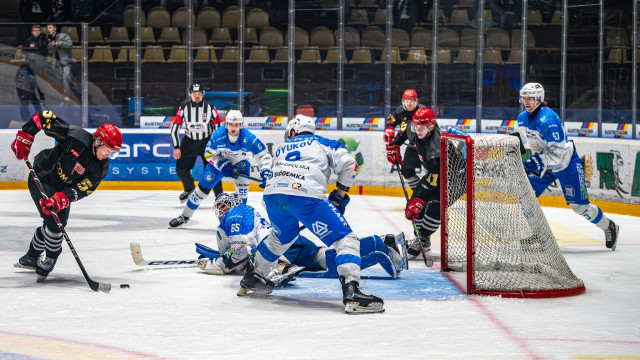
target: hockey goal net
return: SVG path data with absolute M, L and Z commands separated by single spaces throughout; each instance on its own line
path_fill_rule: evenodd
M 443 133 L 441 140 L 441 257 L 442 271 L 466 271 L 467 293 L 512 297 L 556 297 L 580 294 L 585 291 L 584 283 L 574 275 L 563 257 L 524 171 L 518 137 L 495 134 L 474 134 L 470 138 Z

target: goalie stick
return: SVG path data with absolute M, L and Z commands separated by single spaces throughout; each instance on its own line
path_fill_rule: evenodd
M 160 268 L 175 268 L 198 267 L 198 259 L 178 260 L 145 260 L 142 255 L 141 252 L 140 244 L 136 243 L 130 243 L 130 248 L 132 257 L 135 264 L 139 266 L 146 266 Z

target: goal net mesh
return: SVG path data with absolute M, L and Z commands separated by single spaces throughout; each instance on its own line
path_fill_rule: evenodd
M 462 137 L 453 137 L 443 133 L 441 166 L 442 186 L 442 259 L 443 271 L 467 271 L 468 292 L 502 296 L 547 297 L 573 295 L 584 291 L 584 283 L 573 274 L 560 251 L 523 168 L 518 137 L 495 134 L 474 134 L 469 143 Z M 468 186 L 472 187 L 470 200 L 467 193 Z M 471 156 L 467 155 L 468 145 L 471 145 Z M 472 170 L 468 173 L 468 165 Z

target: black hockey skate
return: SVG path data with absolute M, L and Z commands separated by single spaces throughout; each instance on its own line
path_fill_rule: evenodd
M 275 285 L 272 281 L 268 279 L 256 271 L 255 268 L 250 261 L 246 272 L 240 283 L 241 289 L 238 291 L 237 296 L 244 296 L 248 295 L 261 296 L 265 296 L 271 293 Z
M 187 223 L 188 222 L 190 218 L 185 216 L 181 214 L 176 218 L 172 219 L 169 224 L 170 227 L 168 228 L 175 228 Z
M 345 312 L 348 314 L 357 314 L 374 313 L 385 312 L 383 307 L 384 303 L 382 299 L 376 296 L 363 294 L 360 290 L 358 282 L 352 281 L 345 283 L 345 277 L 340 275 L 339 280 L 342 285 L 343 295 L 343 303 L 345 306 Z
M 430 236 L 425 236 L 427 237 L 421 235 L 419 238 L 415 238 L 409 241 L 407 248 L 408 259 L 413 260 L 418 258 L 421 254 L 421 246 L 425 253 L 425 254 L 432 249 L 429 248 L 431 247 Z
M 406 241 L 404 237 L 404 232 L 397 235 L 391 234 L 384 235 L 383 239 L 385 244 L 389 250 L 390 256 L 397 274 L 399 274 L 402 269 L 408 269 L 408 257 L 407 252 Z
M 19 259 L 18 263 L 14 264 L 14 267 L 27 269 L 32 270 L 36 270 L 38 261 L 39 259 L 38 257 L 34 257 L 29 254 L 29 252 L 26 253 L 26 254 Z
M 615 251 L 617 243 L 617 239 L 619 232 L 619 226 L 614 223 L 614 222 L 610 220 L 608 228 L 605 230 L 606 242 L 606 247 L 612 249 L 610 250 Z
M 186 191 L 182 192 L 179 196 L 179 199 L 181 203 L 185 203 L 188 199 L 193 191 L 193 190 L 191 191 Z
M 39 260 L 37 265 L 36 272 L 37 276 L 38 274 L 37 282 L 42 282 L 46 279 L 49 274 L 53 269 L 57 261 L 57 258 L 54 258 L 46 257 L 42 260 Z

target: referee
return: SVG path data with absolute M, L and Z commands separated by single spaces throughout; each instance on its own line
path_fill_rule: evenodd
M 171 129 L 171 140 L 174 148 L 173 156 L 176 160 L 176 173 L 182 182 L 184 190 L 179 196 L 181 203 L 184 203 L 195 189 L 194 181 L 191 172 L 199 155 L 202 159 L 203 167 L 207 165 L 204 155 L 205 148 L 211 135 L 221 124 L 222 120 L 214 106 L 203 100 L 204 96 L 204 91 L 200 85 L 193 83 L 190 88 L 190 100 L 184 105 L 179 108 L 175 117 L 173 117 L 173 123 Z M 220 181 L 213 189 L 216 196 L 222 192 L 222 185 Z M 180 127 L 185 124 L 185 134 L 181 143 L 179 135 Z

